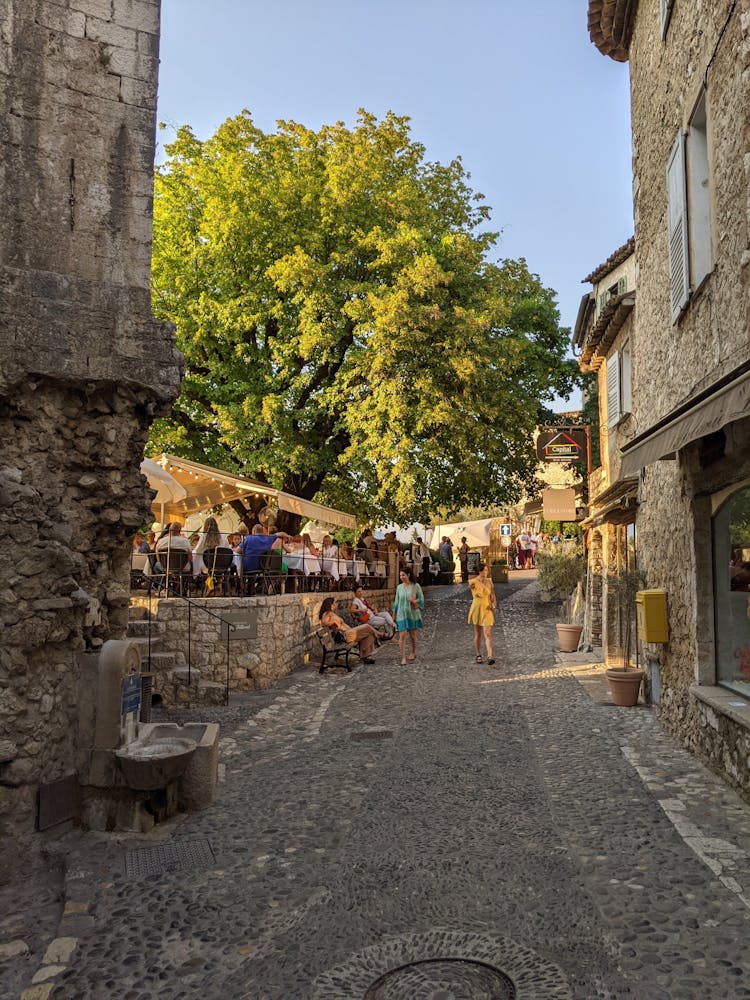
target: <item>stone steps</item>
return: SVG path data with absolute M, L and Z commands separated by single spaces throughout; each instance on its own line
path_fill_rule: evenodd
M 226 699 L 226 684 L 202 679 L 200 668 L 192 667 L 188 684 L 188 668 L 177 654 L 164 648 L 168 639 L 164 622 L 151 621 L 151 650 L 150 663 L 153 676 L 153 692 L 162 698 L 166 706 L 200 707 L 225 705 Z M 130 609 L 127 637 L 140 651 L 143 670 L 148 669 L 149 630 L 148 609 L 132 605 Z

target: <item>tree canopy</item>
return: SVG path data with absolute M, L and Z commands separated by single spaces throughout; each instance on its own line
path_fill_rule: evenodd
M 565 358 L 569 332 L 561 328 L 554 296 L 521 260 L 491 260 L 498 236 L 486 229 L 489 211 L 458 158 L 447 165 L 426 161 L 424 147 L 411 138 L 408 119 L 389 113 L 381 121 L 362 110 L 353 129 L 339 123 L 313 131 L 293 122 L 280 122 L 270 135 L 257 128 L 247 111 L 225 121 L 211 138 L 201 142 L 187 126 L 179 129 L 156 179 L 153 261 L 153 306 L 157 317 L 175 322 L 178 346 L 185 356 L 186 376 L 172 414 L 154 423 L 150 447 L 258 477 L 304 498 L 314 498 L 368 518 L 405 522 L 426 518 L 439 507 L 453 511 L 466 504 L 511 503 L 536 466 L 531 440 L 541 403 L 568 393 L 576 378 L 576 366 Z

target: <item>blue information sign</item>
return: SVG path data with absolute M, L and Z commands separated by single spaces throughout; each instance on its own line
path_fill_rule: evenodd
M 510 523 L 500 523 L 500 536 L 510 536 L 512 532 L 510 527 L 512 527 Z
M 134 674 L 129 676 L 123 681 L 122 690 L 121 715 L 124 716 L 135 712 L 139 712 L 141 703 L 141 679 L 140 675 Z

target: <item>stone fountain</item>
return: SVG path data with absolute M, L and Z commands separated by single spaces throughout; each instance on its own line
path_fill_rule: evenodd
M 141 657 L 137 644 L 128 640 L 110 640 L 104 644 L 100 653 L 82 655 L 82 686 L 80 702 L 81 744 L 82 819 L 87 828 L 101 830 L 145 831 L 182 809 L 199 810 L 210 806 L 215 796 L 218 767 L 218 725 L 214 723 L 191 723 L 181 726 L 169 723 L 141 723 L 139 719 L 141 704 Z

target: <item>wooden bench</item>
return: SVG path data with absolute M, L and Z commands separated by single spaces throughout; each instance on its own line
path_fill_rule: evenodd
M 344 666 L 347 671 L 351 673 L 350 655 L 360 656 L 358 642 L 336 642 L 333 632 L 328 626 L 319 626 L 313 634 L 317 637 L 321 650 L 321 660 L 318 673 L 323 674 L 329 666 Z M 343 664 L 339 662 L 343 657 Z

